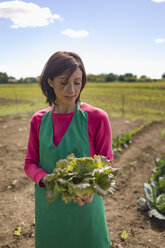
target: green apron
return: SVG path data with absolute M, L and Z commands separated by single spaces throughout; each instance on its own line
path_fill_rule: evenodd
M 45 201 L 46 188 L 41 188 L 35 183 L 35 238 L 36 242 L 35 247 L 38 248 L 110 248 L 110 243 L 105 214 L 104 203 L 102 198 L 95 193 L 91 204 L 86 203 L 82 206 L 80 206 L 76 203 L 72 202 L 65 204 L 60 195 L 52 204 Z M 39 137 L 40 165 L 47 173 L 52 173 L 52 171 L 55 167 L 56 163 L 59 159 L 64 159 L 68 154 L 73 153 L 78 157 L 90 156 L 88 133 L 88 114 L 80 109 L 78 107 L 64 136 L 59 145 L 57 147 L 53 142 L 53 130 L 52 113 L 53 109 L 45 114 L 43 116 L 40 128 Z

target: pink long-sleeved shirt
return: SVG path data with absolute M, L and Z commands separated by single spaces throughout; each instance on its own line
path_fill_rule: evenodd
M 88 131 L 90 154 L 92 157 L 95 154 L 104 156 L 112 162 L 113 162 L 112 143 L 112 135 L 110 123 L 107 114 L 102 110 L 98 108 L 92 106 L 86 103 L 80 105 L 80 109 L 88 113 Z M 51 110 L 52 106 L 47 108 L 39 111 L 34 114 L 32 118 L 31 123 L 27 152 L 25 159 L 25 164 L 24 168 L 26 175 L 41 187 L 44 186 L 40 184 L 40 180 L 48 173 L 40 167 L 39 154 L 39 135 L 40 125 L 42 120 L 43 114 Z M 53 126 L 54 133 L 53 136 L 53 141 L 56 146 L 60 143 L 72 119 L 74 112 L 69 113 L 61 114 L 54 113 L 52 114 Z

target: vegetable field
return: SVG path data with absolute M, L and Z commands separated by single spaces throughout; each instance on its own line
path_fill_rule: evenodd
M 165 220 L 161 220 L 154 217 L 150 218 L 146 210 L 143 210 L 137 203 L 137 199 L 141 197 L 145 199 L 144 185 L 149 179 L 153 178 L 153 170 L 156 166 L 155 161 L 156 158 L 162 158 L 165 151 L 165 83 L 156 83 L 100 84 L 88 84 L 82 95 L 82 100 L 106 110 L 109 116 L 111 123 L 113 135 L 114 164 L 119 170 L 116 179 L 117 187 L 116 192 L 112 195 L 107 195 L 104 199 L 108 228 L 112 244 L 112 248 L 164 248 L 165 238 Z M 23 171 L 30 121 L 32 114 L 38 109 L 45 107 L 44 99 L 37 85 L 0 85 L 0 191 L 1 195 L 0 212 L 0 248 L 34 248 L 34 229 L 35 225 L 34 214 L 34 184 L 26 176 Z

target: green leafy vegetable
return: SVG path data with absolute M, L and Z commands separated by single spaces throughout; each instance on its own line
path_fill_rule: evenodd
M 51 175 L 47 175 L 45 181 L 46 186 L 47 190 L 46 195 L 46 200 L 49 202 L 53 202 L 57 198 L 60 193 L 62 194 L 62 199 L 67 203 L 73 200 L 74 196 L 78 196 L 83 199 L 84 195 L 88 195 L 91 196 L 94 192 L 102 196 L 105 196 L 114 192 L 115 188 L 115 183 L 114 179 L 117 174 L 118 168 L 113 168 L 109 160 L 108 160 L 103 156 L 95 155 L 94 158 L 90 157 L 86 157 L 76 158 L 74 154 L 70 154 L 64 159 L 60 160 L 56 163 L 56 167 Z
M 154 216 L 155 217 L 162 220 L 165 220 L 165 154 L 161 157 L 163 158 L 157 158 L 155 161 L 156 167 L 153 172 L 153 175 L 149 178 L 148 183 L 145 183 L 144 186 L 144 190 L 146 199 L 142 198 L 139 198 L 137 201 L 140 207 L 141 207 L 145 210 L 147 210 L 150 217 Z

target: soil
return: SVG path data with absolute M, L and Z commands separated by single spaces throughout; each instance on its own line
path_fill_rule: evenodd
M 149 218 L 146 212 L 140 209 L 137 204 L 137 198 L 144 196 L 143 186 L 150 176 L 155 165 L 154 161 L 156 157 L 161 157 L 165 151 L 165 146 L 163 138 L 161 138 L 161 132 L 165 127 L 165 122 L 153 122 L 146 127 L 134 136 L 131 144 L 126 148 L 114 155 L 114 166 L 119 168 L 119 172 L 116 179 L 117 183 L 117 188 L 115 194 L 109 196 L 104 199 L 106 214 L 108 228 L 112 245 L 112 248 L 165 248 L 165 222 L 153 218 Z M 0 117 L 0 191 L 1 195 L 0 212 L 0 248 L 34 248 L 35 237 L 34 228 L 34 183 L 28 179 L 24 172 L 24 162 L 29 132 L 30 121 L 32 113 L 27 114 L 6 116 L 7 117 Z M 123 133 L 126 134 L 142 124 L 143 120 L 128 120 L 120 118 L 111 118 L 111 122 L 113 137 Z M 14 232 L 19 225 L 22 228 L 20 236 L 15 236 Z M 121 233 L 125 230 L 129 237 L 124 241 L 121 237 Z M 134 165 L 130 165 L 130 162 L 134 162 Z

